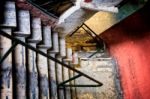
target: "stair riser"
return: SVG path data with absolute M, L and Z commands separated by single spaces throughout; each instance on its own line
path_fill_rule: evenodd
M 18 31 L 14 32 L 15 35 L 20 36 L 29 36 L 31 34 L 30 27 L 30 16 L 29 11 L 23 10 L 19 10 L 18 13 Z
M 62 66 L 60 64 L 56 63 L 56 72 L 57 84 L 61 83 L 62 81 L 63 83 L 63 77 L 62 70 Z M 64 99 L 64 90 L 63 89 L 59 89 L 58 87 L 58 98 L 60 99 Z M 58 57 L 56 58 L 60 61 L 62 61 L 62 58 L 60 57 Z
M 28 62 L 27 66 L 28 74 L 28 80 L 29 78 L 28 83 L 29 85 L 28 88 L 29 86 L 28 90 L 29 88 L 28 93 L 30 99 L 35 99 L 33 98 L 38 99 L 39 98 L 39 94 L 38 79 L 38 73 L 36 59 L 36 53 L 33 51 L 29 49 L 28 48 L 28 53 L 27 51 L 28 57 Z M 36 47 L 36 44 L 34 43 L 31 43 L 29 44 L 33 46 Z
M 25 47 L 21 45 L 17 45 L 14 51 L 14 55 L 15 63 L 14 61 L 15 71 L 15 77 L 16 81 L 15 79 L 16 83 L 15 81 L 16 94 L 16 98 L 19 99 L 26 99 L 26 56 Z M 23 37 L 15 37 L 19 39 L 20 39 L 20 40 L 25 42 L 25 38 Z
M 49 65 L 49 75 L 50 79 L 49 83 L 50 81 L 51 91 L 51 99 L 57 99 L 57 88 L 56 83 L 57 85 L 56 80 L 56 75 L 55 71 L 56 71 L 55 65 L 56 63 L 54 61 L 50 60 L 48 60 L 49 64 L 48 67 Z M 50 56 L 54 58 L 55 58 L 55 53 L 49 53 Z
M 2 25 L 2 26 L 6 27 L 4 26 L 9 27 L 16 27 L 17 26 L 16 15 L 16 7 L 14 2 L 8 1 L 7 1 L 5 5 L 4 17 L 4 21 Z
M 39 73 L 39 86 L 40 84 L 39 88 L 40 94 L 40 99 L 49 99 L 50 98 L 49 89 L 49 84 L 48 71 L 48 67 L 47 58 L 46 58 L 43 56 L 38 54 L 37 57 L 37 65 Z M 47 49 L 39 48 L 39 49 L 45 53 L 47 53 Z
M 6 59 L 5 59 L 1 65 L 0 70 L 1 68 L 0 78 L 0 82 L 1 82 L 0 86 L 1 90 L 0 88 L 1 95 L 0 98 L 2 99 L 6 99 L 8 96 L 8 99 L 12 99 L 12 94 L 13 96 L 12 92 L 12 88 L 13 90 L 12 85 L 12 53 L 10 53 Z M 0 36 L 0 55 L 3 56 L 11 46 L 12 45 L 10 40 L 2 36 Z M 7 28 L 9 29 L 2 29 L 2 30 L 11 35 L 12 34 L 11 29 Z

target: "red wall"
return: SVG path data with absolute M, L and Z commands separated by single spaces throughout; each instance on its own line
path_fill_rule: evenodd
M 100 35 L 104 40 L 106 43 L 111 55 L 115 58 L 118 63 L 121 79 L 121 83 L 123 90 L 123 94 L 125 99 L 150 99 L 150 8 L 147 6 L 145 7 L 136 13 L 126 19 L 120 23 L 116 25 L 110 29 L 106 31 Z

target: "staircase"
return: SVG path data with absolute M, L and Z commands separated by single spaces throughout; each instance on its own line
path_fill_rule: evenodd
M 14 1 L 7 1 L 3 2 L 4 8 L 4 12 L 3 23 L 0 24 L 0 57 L 1 55 L 0 64 L 1 64 L 0 71 L 0 98 L 3 99 L 61 99 L 77 99 L 76 87 L 82 86 L 85 87 L 98 87 L 103 86 L 101 82 L 76 69 L 73 64 L 79 64 L 73 61 L 72 54 L 72 48 L 66 48 L 65 38 L 61 36 L 56 32 L 52 31 L 51 25 L 43 25 L 40 17 L 31 16 L 31 12 L 29 10 L 21 9 L 17 7 Z M 74 81 L 71 81 L 81 76 L 83 76 L 96 83 L 89 85 L 81 85 L 83 84 L 76 85 Z M 74 73 L 78 74 L 76 77 Z
M 1 18 L 1 20 L 5 20 L 0 24 L 0 99 L 62 99 L 121 99 L 122 95 L 120 87 L 119 77 L 117 71 L 116 65 L 113 58 L 107 57 L 103 57 L 103 53 L 99 53 L 94 55 L 87 53 L 74 52 L 72 47 L 66 46 L 66 41 L 65 37 L 61 35 L 57 32 L 52 30 L 51 24 L 45 24 L 45 20 L 41 16 L 33 15 L 33 11 L 26 9 L 28 8 L 23 9 L 16 7 L 15 1 L 3 1 L 2 6 L 4 13 L 4 17 Z M 84 56 L 92 56 L 88 58 Z

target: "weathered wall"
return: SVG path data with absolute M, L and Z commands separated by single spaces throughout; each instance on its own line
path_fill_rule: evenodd
M 150 24 L 150 12 L 148 11 L 150 7 L 147 6 L 150 4 L 146 4 L 148 5 L 122 22 L 116 25 L 110 29 L 104 32 L 101 36 L 107 44 L 109 50 L 112 56 L 116 58 L 120 71 L 121 82 L 124 94 L 125 99 L 149 99 L 150 97 L 150 93 L 149 95 L 150 89 L 150 81 L 149 77 L 150 69 Z
M 123 98 L 119 95 L 121 91 L 118 91 L 120 87 L 121 86 L 116 86 L 117 78 L 117 74 L 116 65 L 113 59 L 111 58 L 105 58 L 99 55 L 103 53 L 99 53 L 95 55 L 91 58 L 88 59 L 84 57 L 86 57 L 90 56 L 91 53 L 84 53 L 79 52 L 80 62 L 80 68 L 76 68 L 78 69 L 86 74 L 103 83 L 104 84 L 100 87 L 88 87 L 82 88 L 78 87 L 76 88 L 77 94 L 78 99 L 121 99 Z M 81 78 L 77 78 L 75 81 L 76 84 L 82 84 L 86 85 L 93 84 L 95 85 L 96 84 L 92 81 L 84 77 L 79 77 Z

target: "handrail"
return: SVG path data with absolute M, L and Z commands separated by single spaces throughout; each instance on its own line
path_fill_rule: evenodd
M 22 44 L 20 45 L 24 46 L 29 49 L 34 51 L 43 56 L 56 62 L 57 63 L 61 64 L 61 66 L 63 66 L 79 74 L 80 75 L 85 77 L 91 80 L 96 83 L 98 84 L 96 85 L 92 85 L 93 86 L 99 87 L 103 85 L 102 83 L 97 80 L 95 80 L 95 79 L 80 71 L 68 65 L 63 63 L 63 62 L 60 61 L 55 58 L 51 57 L 53 56 L 48 55 L 45 53 L 35 48 L 30 45 L 29 45 L 26 43 L 8 34 L 1 30 L 0 31 L 0 35 L 1 35 L 9 39 L 11 39 L 11 40 L 16 42 L 16 44 Z M 7 56 L 5 55 L 3 56 L 7 57 L 8 55 L 8 52 L 5 53 L 7 53 Z M 90 85 L 87 85 L 89 88 Z M 82 85 L 85 87 L 86 85 Z M 2 57 L 1 59 L 3 59 Z M 77 85 L 76 87 L 78 87 Z M 12 49 L 11 50 L 12 52 Z M 64 86 L 65 88 L 65 85 Z
M 89 35 L 93 38 L 97 38 L 96 39 L 97 44 L 99 44 L 101 40 L 102 42 L 102 40 L 91 28 L 84 23 L 83 23 L 75 29 L 69 36 L 70 37 L 73 35 L 81 28 Z M 89 32 L 82 26 L 84 26 L 91 32 Z M 92 36 L 93 33 L 95 36 Z

